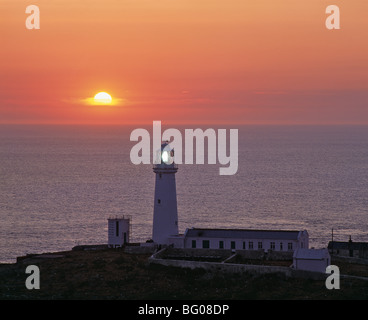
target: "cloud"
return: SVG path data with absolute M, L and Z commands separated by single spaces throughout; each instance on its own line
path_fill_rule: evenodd
M 283 95 L 288 94 L 287 92 L 283 91 L 255 91 L 254 94 L 259 95 Z
M 61 101 L 70 104 L 90 105 L 103 105 L 108 106 L 106 105 L 113 106 L 121 106 L 127 104 L 127 100 L 122 98 L 113 98 L 111 103 L 99 103 L 94 100 L 94 97 L 90 97 L 86 98 L 76 98 L 64 99 Z

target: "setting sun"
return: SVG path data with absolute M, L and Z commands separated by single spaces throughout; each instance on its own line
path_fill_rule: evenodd
M 98 92 L 94 97 L 94 102 L 98 104 L 111 104 L 112 102 L 112 98 L 108 93 L 104 92 Z

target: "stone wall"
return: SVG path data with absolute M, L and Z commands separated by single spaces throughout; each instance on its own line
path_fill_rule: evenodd
M 190 261 L 184 260 L 158 259 L 151 257 L 149 259 L 149 263 L 162 265 L 167 266 L 186 268 L 193 269 L 199 268 L 204 269 L 210 271 L 215 271 L 236 273 L 240 273 L 247 272 L 259 274 L 270 273 L 281 273 L 290 276 L 291 274 L 291 269 L 284 267 L 276 267 L 253 265 L 246 265 L 225 263 L 211 262 Z
M 326 275 L 322 273 L 304 271 L 300 270 L 296 270 L 288 267 L 274 266 L 256 265 L 234 264 L 230 263 L 208 262 L 197 261 L 177 260 L 166 259 L 158 258 L 155 254 L 149 258 L 149 264 L 157 264 L 170 267 L 176 267 L 194 269 L 200 268 L 206 270 L 210 272 L 221 272 L 238 273 L 242 273 L 246 272 L 252 274 L 282 274 L 288 277 L 298 277 L 318 280 L 322 280 L 326 278 Z
M 177 258 L 179 259 L 188 258 L 188 260 L 191 258 L 195 259 L 198 258 L 211 258 L 213 259 L 218 258 L 219 261 L 222 261 L 228 258 L 234 254 L 234 251 L 230 250 L 222 249 L 187 249 L 174 248 L 168 247 L 159 254 L 156 258 L 168 258 L 173 259 Z M 245 259 L 256 260 L 279 260 L 283 261 L 288 260 L 292 261 L 293 257 L 293 252 L 287 252 L 256 250 L 236 250 L 235 253 Z
M 237 250 L 236 253 L 238 255 L 245 259 L 262 260 L 280 260 L 278 261 L 292 260 L 293 258 L 293 252 L 291 251 L 277 251 L 251 250 Z
M 198 260 L 202 259 L 223 261 L 232 255 L 231 250 L 215 249 L 185 249 L 173 248 L 169 247 L 160 252 L 156 257 L 159 258 L 168 259 L 191 260 L 189 259 Z

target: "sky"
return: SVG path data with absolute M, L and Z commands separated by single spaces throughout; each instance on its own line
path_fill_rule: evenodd
M 256 0 L 76 0 L 0 0 L 0 124 L 148 124 L 155 120 L 170 124 L 368 124 L 368 1 L 364 0 Z M 332 4 L 340 7 L 340 30 L 328 30 L 325 25 L 326 7 Z M 27 18 L 26 7 L 31 4 L 40 7 L 40 30 L 27 30 L 25 23 Z M 100 90 L 109 93 L 114 101 L 114 105 L 95 105 L 87 102 Z

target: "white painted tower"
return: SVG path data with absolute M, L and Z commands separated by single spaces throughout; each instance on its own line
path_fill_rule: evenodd
M 174 161 L 174 150 L 170 148 L 169 144 L 167 142 L 161 145 L 161 149 L 157 153 L 157 157 L 156 164 L 154 164 L 153 170 L 156 175 L 155 182 L 154 210 L 153 219 L 153 233 L 152 238 L 154 243 L 161 244 L 169 244 L 169 237 L 178 235 L 178 223 L 177 200 L 175 175 L 178 169 L 178 168 Z
M 130 233 L 131 222 L 131 218 L 129 217 L 121 216 L 123 217 L 119 217 L 115 216 L 117 217 L 112 217 L 108 218 L 108 247 L 112 248 L 116 248 L 121 247 L 127 243 L 129 243 Z

